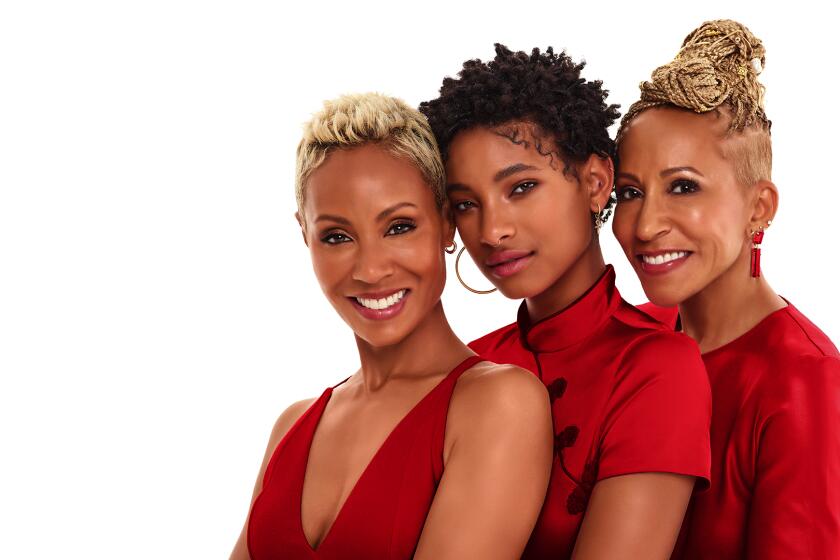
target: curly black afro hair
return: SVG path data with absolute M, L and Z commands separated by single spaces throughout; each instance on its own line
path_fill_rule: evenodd
M 540 153 L 563 160 L 563 172 L 575 174 L 572 164 L 585 162 L 592 155 L 614 158 L 615 145 L 607 130 L 620 115 L 617 105 L 606 105 L 607 92 L 600 81 L 586 81 L 580 74 L 585 63 L 576 63 L 563 52 L 555 54 L 551 46 L 544 53 L 535 47 L 530 54 L 512 51 L 502 44 L 495 43 L 495 59 L 486 63 L 477 59 L 465 61 L 457 79 L 449 77 L 444 79 L 437 99 L 420 103 L 420 110 L 428 119 L 445 161 L 451 141 L 461 131 L 478 126 L 494 127 L 508 123 L 525 122 L 537 126 L 534 140 L 535 146 Z M 520 130 L 503 132 L 512 141 L 521 143 Z M 605 219 L 614 201 L 612 197 L 604 211 Z M 544 148 L 545 144 L 551 145 L 551 139 L 559 151 Z

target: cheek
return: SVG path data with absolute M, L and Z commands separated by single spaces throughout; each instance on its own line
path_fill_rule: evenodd
M 403 259 L 403 266 L 416 278 L 418 285 L 433 291 L 441 291 L 445 282 L 445 268 L 446 264 L 445 257 L 446 253 L 442 252 L 439 239 L 416 247 L 411 251 L 406 253 Z
M 674 214 L 679 217 L 674 221 L 681 233 L 693 243 L 700 256 L 712 270 L 720 270 L 731 266 L 740 254 L 743 243 L 741 232 L 742 221 L 741 208 L 730 200 L 710 197 L 701 203 L 697 203 L 681 208 L 679 213 Z
M 326 295 L 330 296 L 330 292 L 335 288 L 346 275 L 349 266 L 352 266 L 352 258 L 349 251 L 336 248 L 326 248 L 310 245 L 310 252 L 314 273 L 322 289 Z
M 639 204 L 633 205 L 631 202 L 617 203 L 613 215 L 612 231 L 615 237 L 626 254 L 631 250 L 631 243 L 633 239 L 633 231 Z
M 526 208 L 522 208 L 518 221 L 522 230 L 529 232 L 529 236 L 534 242 L 546 247 L 552 247 L 556 250 L 578 252 L 591 242 L 592 228 L 590 214 L 585 209 L 585 203 L 572 193 L 563 193 L 567 196 L 556 195 L 544 197 L 540 200 L 536 199 Z M 570 190 L 576 187 L 569 185 L 564 185 L 554 190 L 562 188 Z
M 466 245 L 471 247 L 478 243 L 480 232 L 480 215 L 477 210 L 473 210 L 465 213 L 455 213 L 455 224 L 457 232 L 461 239 Z

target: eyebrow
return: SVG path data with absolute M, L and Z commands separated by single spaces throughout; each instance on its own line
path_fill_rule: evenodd
M 400 202 L 389 207 L 385 209 L 378 214 L 376 218 L 377 221 L 381 220 L 393 213 L 402 208 L 407 207 L 417 208 L 417 206 L 410 202 Z
M 629 173 L 623 172 L 618 172 L 616 176 L 616 179 L 622 178 L 627 179 L 634 182 L 638 183 L 642 182 L 634 175 Z
M 331 221 L 339 223 L 343 225 L 349 226 L 350 222 L 345 218 L 338 216 L 326 214 L 323 214 L 316 217 L 314 221 L 316 223 L 322 221 Z
M 418 208 L 415 204 L 408 202 L 400 202 L 389 207 L 380 212 L 376 217 L 377 221 L 381 220 L 400 209 L 404 207 L 409 207 Z M 313 222 L 328 221 L 332 221 L 346 226 L 350 226 L 350 221 L 343 217 L 335 215 L 323 214 L 317 217 Z
M 696 169 L 690 166 L 682 166 L 680 167 L 676 167 L 668 168 L 663 170 L 659 173 L 660 177 L 665 178 L 666 176 L 686 171 L 691 172 L 700 176 L 704 178 L 704 175 Z
M 499 182 L 512 175 L 522 171 L 533 170 L 537 170 L 538 168 L 532 165 L 521 163 L 516 163 L 504 168 L 496 173 L 493 178 L 495 182 Z
M 502 169 L 495 174 L 493 178 L 494 182 L 499 182 L 519 172 L 531 170 L 538 170 L 539 168 L 535 166 L 522 163 L 516 163 Z M 447 193 L 454 191 L 470 191 L 469 187 L 459 183 L 451 183 L 446 185 L 446 189 Z
M 463 184 L 457 183 L 446 184 L 446 192 L 448 193 L 454 191 L 467 191 L 470 189 Z

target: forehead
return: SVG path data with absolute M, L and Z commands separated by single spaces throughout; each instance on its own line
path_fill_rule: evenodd
M 715 112 L 698 114 L 685 110 L 663 107 L 656 107 L 644 111 L 636 117 L 628 127 L 618 147 L 619 161 L 619 168 L 623 170 L 640 165 L 653 164 L 664 167 L 687 165 L 725 163 L 723 148 L 728 123 L 725 117 Z
M 405 158 L 392 154 L 385 145 L 368 144 L 363 146 L 336 150 L 329 154 L 324 163 L 311 173 L 305 185 L 305 208 L 307 213 L 344 213 L 348 210 L 367 208 L 375 212 L 396 202 L 411 202 L 418 206 L 434 203 L 434 195 L 418 167 Z
M 514 163 L 525 163 L 539 168 L 548 167 L 550 163 L 550 156 L 541 154 L 537 149 L 536 143 L 539 142 L 541 151 L 546 154 L 556 150 L 554 142 L 539 135 L 532 125 L 525 123 L 515 123 L 492 128 L 486 127 L 475 127 L 459 132 L 449 144 L 446 169 L 449 182 L 457 182 L 457 178 L 467 175 L 481 177 L 494 175 L 498 170 Z

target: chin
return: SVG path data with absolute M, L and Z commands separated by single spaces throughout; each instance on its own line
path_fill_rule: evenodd
M 533 297 L 542 293 L 545 289 L 535 285 L 533 278 L 523 274 L 523 278 L 510 278 L 505 281 L 501 281 L 497 280 L 495 285 L 498 289 L 500 293 L 509 299 L 524 299 Z
M 409 317 L 396 317 L 392 319 L 380 321 L 373 321 L 359 320 L 355 318 L 353 322 L 347 322 L 357 338 L 363 340 L 371 346 L 377 348 L 382 348 L 392 346 L 399 343 L 409 336 L 418 327 L 418 322 Z
M 681 296 L 662 290 L 656 290 L 644 289 L 645 294 L 649 301 L 655 305 L 662 307 L 673 307 L 678 305 L 684 300 L 679 297 Z
M 360 338 L 375 348 L 386 348 L 389 346 L 393 346 L 405 338 L 404 334 L 382 333 L 360 332 L 356 331 L 356 336 Z
M 683 287 L 669 286 L 660 284 L 658 285 L 650 283 L 646 284 L 642 283 L 642 287 L 649 301 L 657 306 L 666 307 L 673 307 L 682 303 L 691 297 L 695 292 L 687 290 Z

